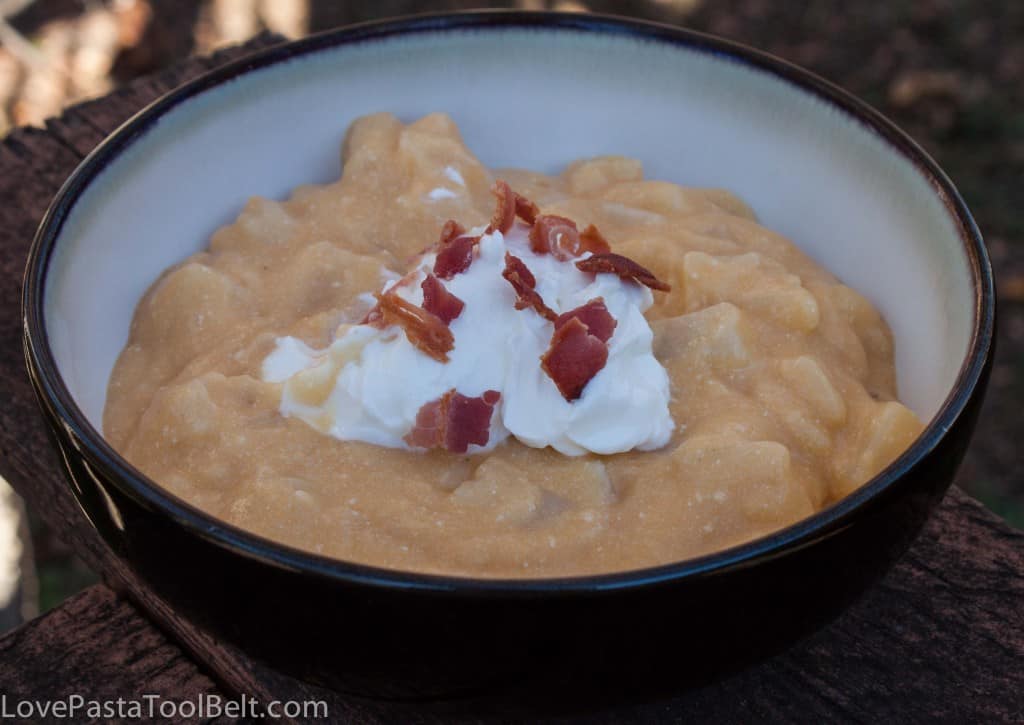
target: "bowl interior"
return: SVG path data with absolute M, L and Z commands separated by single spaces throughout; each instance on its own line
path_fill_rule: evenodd
M 786 80 L 734 58 L 667 41 L 578 29 L 494 26 L 396 34 L 319 49 L 238 76 L 178 103 L 105 165 L 70 209 L 50 259 L 44 292 L 45 327 L 61 376 L 86 418 L 99 431 L 109 373 L 126 340 L 135 303 L 164 268 L 203 248 L 215 228 L 233 219 L 252 194 L 282 199 L 298 184 L 331 181 L 340 174 L 339 147 L 346 126 L 359 115 L 386 110 L 407 121 L 438 109 L 453 115 L 469 147 L 489 166 L 519 166 L 553 173 L 578 157 L 618 153 L 642 159 L 647 177 L 732 190 L 750 204 L 765 225 L 789 237 L 825 267 L 872 300 L 893 328 L 901 398 L 926 420 L 933 417 L 949 394 L 968 349 L 976 314 L 970 264 L 955 221 L 926 174 L 887 141 L 845 111 Z

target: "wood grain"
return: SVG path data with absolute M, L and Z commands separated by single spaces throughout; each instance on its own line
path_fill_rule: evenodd
M 416 708 L 357 699 L 295 682 L 192 626 L 146 589 L 91 531 L 61 478 L 28 384 L 21 355 L 20 281 L 30 240 L 47 204 L 73 168 L 107 133 L 160 94 L 212 66 L 279 40 L 267 35 L 209 58 L 192 59 L 160 75 L 132 83 L 106 97 L 73 108 L 41 129 L 18 129 L 0 144 L 0 315 L 0 461 L 0 472 L 103 577 L 108 586 L 132 602 L 117 599 L 105 586 L 95 588 L 0 640 L 0 692 L 35 698 L 73 691 L 88 696 L 129 696 L 157 689 L 181 700 L 209 690 L 251 696 L 265 702 L 275 699 L 322 699 L 328 702 L 332 719 L 366 722 L 405 720 L 428 722 L 553 714 L 560 704 L 493 699 Z M 1010 528 L 955 488 L 937 511 L 919 540 L 894 570 L 837 621 L 778 657 L 726 680 L 658 702 L 586 715 L 589 719 L 608 722 L 641 722 L 665 719 L 741 721 L 829 719 L 874 720 L 1014 721 L 1024 719 L 1024 534 Z
M 118 599 L 108 588 L 96 586 L 70 599 L 56 609 L 0 639 L 0 680 L 9 711 L 14 711 L 16 701 L 65 700 L 76 694 L 86 700 L 106 701 L 151 695 L 164 699 L 198 702 L 200 697 L 224 696 L 211 679 L 197 669 L 194 663 L 125 601 Z

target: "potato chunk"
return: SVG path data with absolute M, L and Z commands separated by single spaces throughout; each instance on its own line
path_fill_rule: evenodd
M 615 183 L 640 181 L 643 177 L 642 165 L 640 161 L 619 156 L 603 156 L 570 164 L 563 175 L 567 182 L 570 192 L 577 195 L 593 195 L 606 189 Z
M 763 316 L 784 327 L 801 332 L 810 332 L 818 326 L 819 311 L 816 299 L 801 283 L 800 278 L 788 272 L 777 263 L 757 253 L 749 253 L 730 257 L 714 256 L 695 251 L 686 254 L 684 260 L 686 280 L 687 309 L 693 311 L 722 302 L 731 302 L 737 306 Z
M 782 378 L 789 386 L 811 409 L 823 422 L 835 426 L 845 422 L 847 413 L 843 397 L 832 383 L 819 363 L 814 357 L 803 355 L 795 358 L 783 360 L 778 363 L 779 372 Z
M 865 483 L 882 470 L 906 450 L 923 429 L 923 425 L 914 413 L 901 403 L 893 401 L 872 404 L 862 419 L 848 456 L 839 462 L 836 479 L 836 495 L 844 496 Z
M 250 293 L 223 274 L 201 262 L 189 262 L 166 275 L 156 286 L 139 308 L 132 329 L 140 344 L 148 346 L 160 345 L 165 356 L 179 366 L 217 346 L 232 335 L 251 314 L 252 304 Z
M 654 344 L 654 354 L 663 362 L 684 356 L 691 366 L 702 362 L 707 365 L 731 369 L 748 364 L 751 359 L 751 351 L 755 344 L 754 335 L 741 310 L 731 303 L 724 302 L 687 314 L 655 321 L 651 324 L 655 335 Z
M 750 441 L 724 435 L 691 437 L 672 454 L 678 474 L 693 481 L 703 495 L 738 500 L 744 513 L 750 520 L 758 522 L 776 522 L 798 518 L 814 512 L 811 502 L 792 470 L 789 450 L 783 444 L 773 441 Z
M 538 486 L 523 479 L 518 469 L 511 463 L 497 457 L 491 457 L 478 467 L 472 478 L 459 486 L 452 494 L 454 500 L 463 505 L 493 510 L 495 521 L 523 525 L 537 518 L 541 513 L 544 496 L 543 490 Z

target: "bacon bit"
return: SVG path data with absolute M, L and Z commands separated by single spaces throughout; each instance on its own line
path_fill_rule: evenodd
M 367 317 L 373 316 L 375 311 L 379 311 L 381 326 L 396 325 L 402 327 L 410 343 L 439 362 L 448 362 L 448 354 L 454 347 L 454 337 L 444 321 L 436 315 L 403 299 L 390 289 L 390 291 L 377 295 L 378 305 Z
M 506 265 L 503 275 L 515 288 L 518 284 L 510 279 L 510 275 L 515 275 L 521 284 L 533 290 L 537 284 L 534 276 L 530 270 L 521 259 L 506 251 L 505 261 Z
M 515 212 L 517 216 L 530 225 L 534 224 L 536 219 L 539 214 L 539 208 L 535 203 L 516 193 L 515 194 Z
M 595 225 L 591 224 L 579 234 L 579 245 L 576 254 L 578 255 L 588 251 L 594 254 L 605 254 L 610 252 L 610 245 L 600 232 Z
M 558 259 L 564 261 L 587 252 L 594 254 L 610 253 L 610 245 L 594 224 L 590 224 L 584 231 L 579 232 L 575 223 L 570 219 L 555 215 L 543 215 L 536 218 L 530 234 L 531 249 L 537 253 L 550 253 Z
M 594 335 L 589 333 L 587 325 L 577 317 L 573 317 L 556 329 L 553 335 L 548 349 L 541 359 L 541 367 L 554 382 L 565 399 L 571 401 L 578 399 L 586 385 L 606 365 L 608 354 L 607 344 Z
M 411 446 L 423 448 L 441 448 L 453 453 L 466 453 L 470 444 L 484 446 L 489 442 L 490 423 L 494 407 L 500 399 L 499 391 L 489 390 L 479 397 L 468 397 L 459 393 L 453 388 L 438 399 L 424 404 L 418 412 L 414 426 L 404 439 Z
M 495 211 L 490 223 L 490 229 L 499 231 L 504 234 L 510 230 L 514 223 L 516 214 L 516 195 L 505 181 L 497 180 L 491 191 L 498 201 Z
M 464 236 L 459 236 L 444 244 L 437 254 L 434 266 L 434 274 L 443 279 L 450 279 L 469 268 L 473 260 L 473 249 L 479 238 Z
M 465 234 L 465 228 L 455 220 L 449 219 L 445 223 L 441 231 L 438 246 L 442 248 L 461 236 Z
M 492 190 L 492 194 L 497 198 L 498 202 L 496 209 L 489 226 L 489 231 L 495 230 L 506 233 L 511 229 L 517 216 L 532 225 L 539 213 L 539 209 L 536 204 L 515 192 L 511 188 L 504 180 L 497 180 Z
M 612 335 L 618 323 L 607 309 L 602 298 L 598 297 L 581 306 L 560 315 L 554 322 L 556 331 L 573 319 L 578 319 L 585 325 L 589 334 L 606 343 Z
M 614 253 L 593 254 L 595 255 L 576 262 L 577 268 L 584 272 L 599 273 L 612 273 L 623 279 L 631 279 L 652 289 L 667 292 L 671 290 L 671 286 L 657 279 L 652 272 L 631 259 Z
M 465 228 L 455 220 L 450 219 L 445 222 L 441 229 L 438 241 L 425 247 L 419 252 L 408 258 L 407 262 L 412 265 L 417 264 L 420 258 L 431 253 L 437 253 L 456 238 L 465 234 Z
M 473 260 L 473 248 L 478 241 L 480 237 L 467 237 L 465 228 L 454 220 L 448 219 L 441 230 L 439 241 L 433 248 L 437 253 L 434 266 L 434 274 L 443 279 L 451 279 L 456 274 L 464 272 L 469 267 Z M 432 250 L 428 248 L 424 254 Z
M 432 274 L 428 273 L 421 285 L 423 293 L 423 309 L 441 319 L 445 325 L 450 325 L 451 321 L 459 316 L 464 308 L 464 302 L 446 289 L 444 285 Z
M 518 296 L 514 308 L 521 310 L 530 307 L 547 320 L 554 322 L 557 317 L 556 313 L 547 306 L 535 289 L 536 281 L 532 273 L 521 259 L 506 252 L 505 259 L 505 268 L 502 275 L 512 286 Z
M 531 250 L 538 254 L 549 253 L 561 261 L 565 261 L 578 254 L 580 240 L 576 224 L 570 219 L 555 215 L 542 215 L 537 217 L 529 235 Z
M 369 325 L 382 330 L 386 326 L 380 306 L 379 301 L 366 315 L 360 324 Z M 387 292 L 391 294 L 397 294 L 397 290 L 404 287 L 411 288 L 419 273 L 419 269 L 412 269 L 387 288 Z M 379 295 L 375 295 L 379 299 Z

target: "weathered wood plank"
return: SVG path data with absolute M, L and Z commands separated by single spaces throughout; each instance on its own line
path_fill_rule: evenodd
M 127 602 L 120 600 L 106 587 L 96 586 L 70 599 L 58 608 L 10 633 L 0 640 L 0 682 L 7 712 L 17 713 L 17 702 L 70 701 L 71 696 L 80 696 L 84 701 L 115 702 L 120 698 L 137 700 L 148 709 L 150 701 L 141 699 L 143 695 L 152 695 L 162 700 L 199 702 L 199 697 L 227 699 L 211 679 L 197 669 L 196 665 Z M 102 717 L 89 717 L 85 702 L 73 721 L 103 721 Z M 172 722 L 186 722 L 182 717 Z
M 81 694 L 110 693 L 128 697 L 132 688 L 146 686 L 147 668 L 131 669 L 157 651 L 186 686 L 179 698 L 210 681 L 155 629 L 154 622 L 208 671 L 226 693 L 270 699 L 327 699 L 332 718 L 377 721 L 399 718 L 429 721 L 523 714 L 520 704 L 494 699 L 411 710 L 403 706 L 366 702 L 304 685 L 249 659 L 181 620 L 166 603 L 153 596 L 90 530 L 61 479 L 28 386 L 21 357 L 19 301 L 22 268 L 32 234 L 50 199 L 79 160 L 108 132 L 148 102 L 194 74 L 251 50 L 252 44 L 206 59 L 194 59 L 162 74 L 129 85 L 107 97 L 73 108 L 42 130 L 18 129 L 0 145 L 0 271 L 6 281 L 0 288 L 0 411 L 0 473 L 38 508 L 112 588 L 129 596 L 136 606 L 114 601 L 101 587 L 65 605 L 56 613 L 0 641 L 0 691 L 44 696 L 45 677 L 12 679 L 19 667 L 55 672 Z M 592 715 L 607 722 L 676 718 L 736 721 L 836 718 L 869 719 L 1015 720 L 1024 717 L 1024 534 L 1011 529 L 956 490 L 945 501 L 911 551 L 888 576 L 834 624 L 772 660 L 726 680 L 664 701 Z M 45 655 L 37 644 L 47 639 L 79 654 L 65 662 Z M 91 657 L 103 661 L 102 677 L 74 664 Z M 110 627 L 85 626 L 95 608 L 101 619 L 112 611 Z M 275 42 L 266 36 L 253 44 Z

